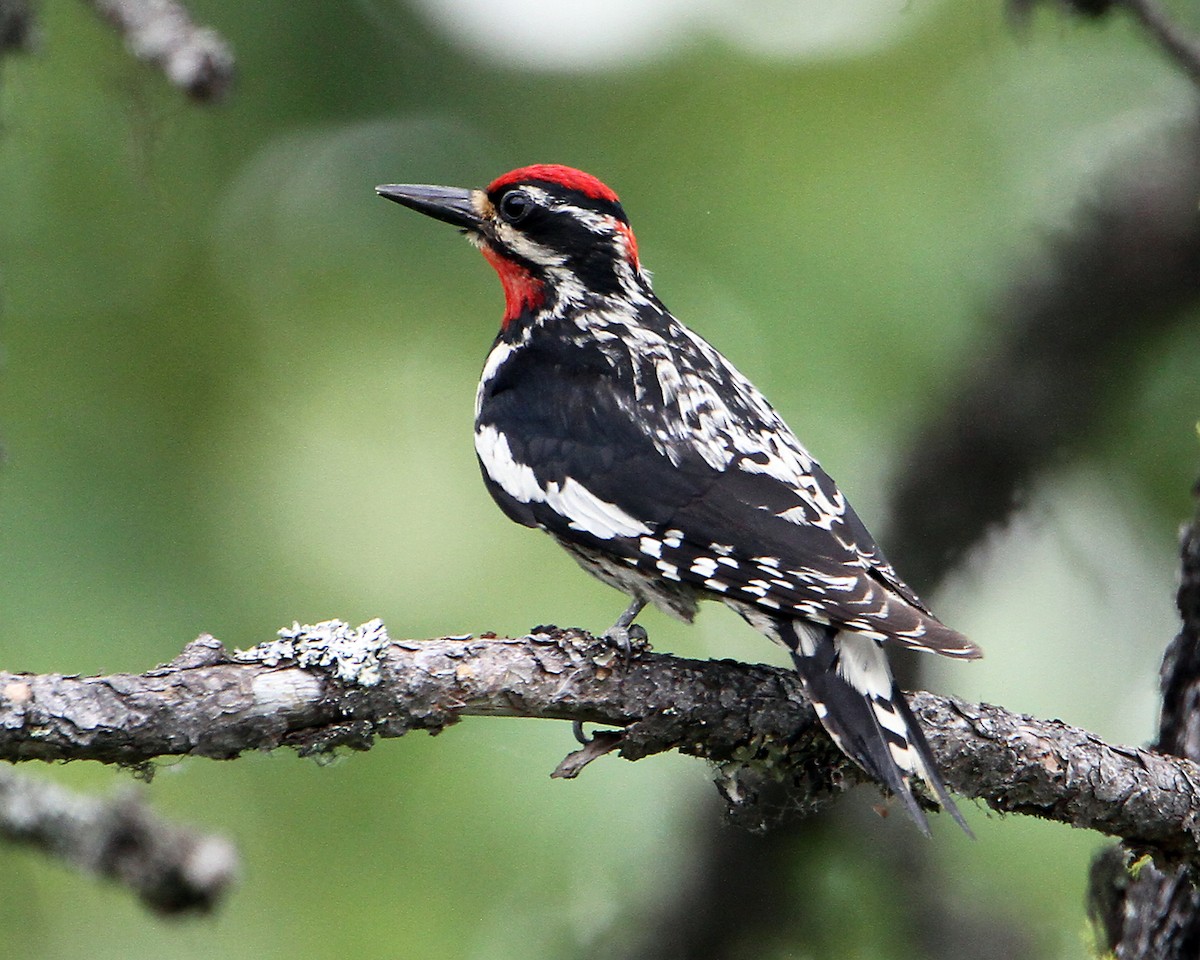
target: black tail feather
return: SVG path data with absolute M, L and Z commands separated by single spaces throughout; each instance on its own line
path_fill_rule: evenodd
M 969 836 L 973 835 L 938 774 L 928 743 L 908 704 L 894 682 L 882 650 L 877 648 L 873 639 L 841 633 L 835 628 L 814 628 L 804 624 L 787 624 L 781 634 L 790 644 L 794 665 L 822 723 L 840 749 L 879 783 L 900 798 L 911 818 L 926 835 L 931 834 L 927 819 L 911 788 L 909 779 L 915 775 L 923 778 L 944 808 Z

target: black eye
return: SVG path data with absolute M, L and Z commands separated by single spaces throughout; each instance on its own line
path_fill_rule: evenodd
M 499 203 L 499 213 L 504 220 L 511 224 L 517 224 L 526 219 L 536 206 L 533 200 L 526 194 L 518 190 L 509 192 L 502 197 Z

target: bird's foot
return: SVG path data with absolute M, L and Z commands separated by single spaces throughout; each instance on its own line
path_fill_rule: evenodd
M 645 600 L 635 599 L 617 620 L 613 626 L 602 635 L 605 640 L 616 645 L 627 660 L 632 657 L 635 644 L 642 645 L 649 639 L 646 630 L 634 621 L 646 604 Z
M 649 638 L 646 631 L 641 625 L 634 623 L 624 627 L 614 626 L 603 634 L 603 639 L 616 645 L 624 656 L 627 658 L 632 657 L 635 645 L 645 644 Z

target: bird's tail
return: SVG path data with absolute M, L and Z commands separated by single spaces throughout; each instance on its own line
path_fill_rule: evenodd
M 928 823 L 910 788 L 910 778 L 915 775 L 923 779 L 937 799 L 968 835 L 973 835 L 938 774 L 928 743 L 904 696 L 895 683 L 882 646 L 872 637 L 834 627 L 822 627 L 800 622 L 788 622 L 782 632 L 806 692 L 823 725 L 840 749 L 875 779 L 899 797 L 922 832 L 930 834 Z

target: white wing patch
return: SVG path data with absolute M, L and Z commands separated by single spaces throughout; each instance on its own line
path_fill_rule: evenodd
M 480 460 L 489 477 L 512 498 L 523 503 L 537 502 L 545 504 L 567 519 L 571 528 L 607 540 L 616 537 L 632 537 L 650 534 L 652 530 L 616 505 L 598 497 L 575 479 L 568 477 L 561 483 L 554 481 L 542 487 L 531 467 L 515 460 L 506 437 L 489 424 L 476 429 L 475 444 Z
M 541 487 L 531 467 L 515 461 L 507 438 L 489 424 L 476 428 L 475 443 L 477 453 L 490 478 L 510 496 L 522 503 L 545 502 L 545 492 Z
M 567 477 L 560 486 L 556 481 L 547 484 L 544 500 L 550 507 L 570 520 L 569 527 L 589 533 L 601 539 L 641 536 L 651 533 L 650 528 L 630 515 L 615 504 L 601 499 L 573 478 Z
M 809 516 L 813 512 L 811 508 L 812 502 L 805 505 L 793 507 L 778 514 L 781 519 L 800 525 L 806 525 L 810 524 L 831 531 L 835 521 L 840 519 L 841 513 L 829 511 L 817 511 L 815 519 L 810 520 Z M 797 493 L 803 497 L 804 492 L 797 488 Z
M 665 403 L 669 404 L 673 403 L 682 386 L 682 380 L 675 364 L 661 358 L 655 362 L 655 369 L 661 394 Z
M 699 576 L 710 578 L 716 573 L 717 567 L 717 561 L 711 557 L 701 556 L 694 561 L 691 566 L 691 572 Z
M 639 548 L 641 552 L 655 558 L 661 558 L 661 555 L 663 546 L 661 541 L 651 537 L 647 537 L 643 536 L 639 542 Z
M 475 407 L 475 416 L 477 420 L 480 415 L 485 391 L 498 373 L 501 367 L 520 347 L 525 345 L 528 339 L 527 330 L 518 343 L 513 344 L 503 341 L 497 342 L 487 357 L 476 392 Z

